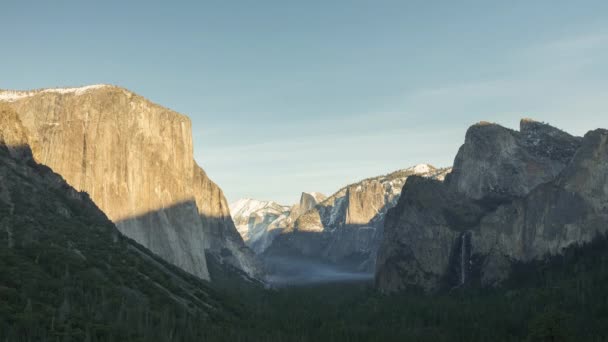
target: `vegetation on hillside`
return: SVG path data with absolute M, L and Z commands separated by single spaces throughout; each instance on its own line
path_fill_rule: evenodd
M 85 194 L 74 190 L 48 168 L 37 164 L 32 160 L 17 160 L 11 157 L 8 149 L 0 144 L 0 341 L 143 341 L 200 340 L 207 337 L 208 326 L 219 326 L 236 318 L 237 311 L 228 298 L 223 297 L 206 283 L 163 261 L 138 244 L 120 234 L 116 228 Z

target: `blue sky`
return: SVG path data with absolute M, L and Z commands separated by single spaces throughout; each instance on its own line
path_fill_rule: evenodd
M 301 191 L 319 191 L 329 194 L 347 183 L 425 162 L 441 166 L 450 165 L 469 125 L 481 120 L 498 122 L 509 127 L 517 127 L 520 117 L 533 117 L 580 135 L 594 127 L 608 127 L 608 2 L 604 1 L 262 1 L 32 1 L 0 0 L 0 28 L 3 40 L 0 55 L 0 89 L 22 89 L 107 83 L 120 85 L 192 118 L 196 160 L 224 190 L 230 202 L 243 197 L 275 200 L 287 204 L 297 201 Z

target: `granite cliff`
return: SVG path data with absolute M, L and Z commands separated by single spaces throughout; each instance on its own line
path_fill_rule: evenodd
M 567 247 L 588 242 L 608 229 L 608 131 L 600 129 L 589 132 L 582 138 L 573 136 L 546 124 L 524 118 L 518 132 L 495 124 L 479 123 L 468 129 L 465 140 L 455 159 L 453 170 L 443 183 L 412 176 L 406 183 L 397 206 L 388 212 L 385 224 L 385 233 L 378 255 L 376 274 L 376 284 L 383 292 L 394 292 L 410 287 L 421 287 L 428 290 L 476 285 L 483 286 L 495 286 L 508 277 L 514 263 L 527 262 L 558 254 Z
M 205 252 L 212 254 L 255 277 L 259 272 L 253 253 L 246 247 L 235 229 L 222 191 L 193 160 L 193 149 L 190 120 L 185 116 L 155 104 L 123 88 L 106 85 L 96 85 L 78 88 L 63 88 L 32 91 L 0 91 L 0 100 L 17 113 L 25 129 L 35 160 L 50 167 L 65 178 L 68 183 L 79 191 L 86 191 L 97 204 L 126 236 L 130 237 L 171 263 L 203 279 L 209 278 L 206 262 Z
M 135 338 L 148 341 L 185 340 L 198 340 L 209 328 L 209 322 L 229 317 L 225 299 L 198 278 L 172 265 L 121 233 L 85 192 L 80 192 L 67 184 L 64 179 L 49 168 L 35 162 L 28 140 L 29 134 L 16 113 L 4 103 L 0 104 L 0 224 L 0 338 L 7 341 L 94 340 L 131 340 Z

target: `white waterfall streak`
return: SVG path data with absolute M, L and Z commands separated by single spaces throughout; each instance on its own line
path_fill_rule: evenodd
M 466 265 L 467 261 L 466 252 L 466 232 L 461 235 L 461 280 L 461 285 L 465 285 L 464 284 L 466 280 Z

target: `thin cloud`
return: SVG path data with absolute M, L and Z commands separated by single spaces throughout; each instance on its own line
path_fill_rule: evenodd
M 232 201 L 241 196 L 270 198 L 286 203 L 295 202 L 301 191 L 319 191 L 330 193 L 350 182 L 424 162 L 445 166 L 451 163 L 469 125 L 482 120 L 497 122 L 508 127 L 517 128 L 521 117 L 530 117 L 553 124 L 573 134 L 581 135 L 594 127 L 608 127 L 608 90 L 608 82 L 602 77 L 593 78 L 587 71 L 605 71 L 604 62 L 608 49 L 608 34 L 591 34 L 561 39 L 523 48 L 503 57 L 504 69 L 509 71 L 490 79 L 448 83 L 404 93 L 399 97 L 387 99 L 387 108 L 374 112 L 332 116 L 319 120 L 276 121 L 255 125 L 255 143 L 242 143 L 248 139 L 208 146 L 200 158 L 207 164 L 211 175 L 218 174 L 218 179 Z M 246 169 L 247 179 L 242 178 Z

